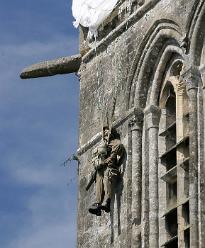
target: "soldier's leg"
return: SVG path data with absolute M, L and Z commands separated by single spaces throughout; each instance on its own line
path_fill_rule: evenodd
M 112 196 L 113 188 L 114 185 L 117 177 L 116 176 L 115 174 L 114 174 L 108 169 L 105 174 L 104 176 L 104 180 L 103 183 L 104 181 L 105 195 L 104 200 L 102 205 L 102 209 L 107 212 L 110 212 L 110 204 Z
M 104 202 L 105 202 L 109 199 L 111 199 L 112 195 L 112 176 L 110 171 L 108 170 L 107 170 L 104 177 L 103 184 L 104 182 L 105 193 Z
M 101 204 L 103 200 L 104 196 L 104 187 L 103 178 L 103 174 L 102 172 L 98 172 L 96 178 L 96 203 L 100 203 Z
M 94 204 L 93 203 L 89 209 L 88 209 L 91 214 L 94 214 L 98 216 L 101 216 L 101 204 L 103 200 L 104 194 L 103 176 L 103 172 L 99 171 L 98 170 L 96 177 L 96 202 Z
M 120 174 L 119 171 L 111 169 L 107 169 L 106 173 L 105 171 L 104 180 L 104 186 L 105 192 L 104 203 L 107 200 L 112 198 L 112 192 L 114 191 L 114 187 L 118 186 L 117 185 L 117 183 L 119 179 Z

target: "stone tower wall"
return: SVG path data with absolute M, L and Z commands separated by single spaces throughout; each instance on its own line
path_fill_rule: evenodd
M 163 82 L 168 75 L 173 61 L 178 60 L 183 62 L 183 68 L 182 77 L 186 85 L 186 90 L 191 103 L 189 109 L 191 118 L 189 122 L 190 128 L 190 197 L 191 247 L 204 247 L 204 206 L 201 202 L 205 203 L 204 192 L 204 152 L 203 139 L 204 119 L 203 101 L 204 97 L 203 82 L 205 71 L 203 52 L 205 29 L 205 6 L 204 1 L 191 0 L 187 1 L 181 0 L 176 1 L 168 0 L 149 0 L 145 1 L 122 1 L 122 11 L 114 11 L 111 17 L 100 28 L 98 41 L 85 41 L 86 30 L 81 30 L 81 52 L 83 56 L 81 67 L 79 72 L 80 80 L 80 117 L 79 148 L 78 153 L 80 158 L 79 171 L 78 226 L 78 248 L 115 247 L 159 247 L 166 241 L 166 235 L 163 231 L 163 203 L 158 203 L 163 190 L 159 181 L 160 173 L 158 169 L 160 148 L 158 142 L 159 123 L 161 114 L 159 99 Z M 87 193 L 85 189 L 90 174 L 93 168 L 90 163 L 92 150 L 100 143 L 103 120 L 107 111 L 112 112 L 114 99 L 116 99 L 113 124 L 119 132 L 126 151 L 126 157 L 121 169 L 122 178 L 112 200 L 111 213 L 97 217 L 89 214 L 87 209 L 91 203 L 95 202 L 94 184 Z M 130 6 L 127 11 L 126 6 Z

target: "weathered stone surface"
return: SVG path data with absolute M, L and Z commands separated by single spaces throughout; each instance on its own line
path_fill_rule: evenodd
M 81 55 L 76 55 L 72 56 L 55 59 L 55 60 L 46 61 L 36 64 L 32 65 L 28 67 L 23 70 L 20 76 L 23 79 L 35 78 L 42 77 L 53 76 L 57 74 L 65 74 L 77 72 L 79 70 L 81 62 Z
M 203 176 L 205 172 L 204 165 L 204 107 L 204 89 L 200 78 L 204 79 L 203 67 L 205 63 L 205 30 L 201 28 L 205 22 L 205 4 L 203 0 L 177 1 L 168 0 L 154 1 L 127 1 L 120 2 L 124 5 L 121 15 L 115 11 L 108 21 L 100 28 L 97 42 L 86 41 L 86 47 L 83 51 L 82 63 L 79 71 L 80 79 L 80 119 L 79 148 L 80 163 L 79 172 L 78 225 L 78 247 L 82 248 L 107 247 L 130 247 L 157 248 L 170 240 L 166 227 L 168 193 L 166 189 L 168 184 L 160 178 L 166 175 L 167 171 L 161 158 L 172 145 L 172 137 L 166 140 L 165 135 L 168 129 L 166 119 L 168 114 L 165 107 L 169 94 L 165 94 L 167 82 L 173 83 L 176 94 L 177 110 L 180 115 L 176 119 L 177 124 L 176 159 L 177 167 L 175 168 L 178 188 L 176 209 L 179 226 L 177 235 L 179 239 L 179 247 L 204 248 L 205 229 L 204 208 L 205 193 Z M 114 97 L 116 101 L 114 118 L 118 130 L 127 153 L 127 157 L 121 169 L 123 175 L 121 183 L 112 201 L 112 207 L 111 214 L 97 218 L 88 214 L 87 209 L 94 200 L 94 185 L 90 190 L 90 195 L 85 190 L 85 186 L 92 168 L 89 163 L 91 156 L 91 150 L 99 144 L 102 121 L 106 111 L 110 111 Z M 173 78 L 174 64 L 180 62 L 184 65 L 183 72 L 174 82 Z M 186 226 L 184 218 L 185 199 L 190 205 L 190 215 L 191 226 Z M 179 77 L 183 82 L 183 88 L 188 90 L 191 86 L 195 85 L 193 94 L 184 92 L 179 94 Z M 144 112 L 144 116 L 140 114 L 141 122 L 135 123 L 135 111 L 129 115 L 129 111 L 134 108 Z M 202 74 L 198 73 L 197 77 L 189 76 L 190 72 L 189 68 L 194 68 L 200 73 L 199 66 Z M 190 231 L 190 246 L 185 239 L 184 228 Z M 183 147 L 183 139 L 190 135 L 189 147 Z M 186 157 L 186 166 L 183 162 L 183 152 L 187 155 L 190 151 L 190 158 Z M 83 49 L 85 36 L 81 35 L 81 49 Z M 125 5 L 131 2 L 131 8 L 125 12 Z M 187 187 L 187 175 L 191 181 Z M 189 173 L 185 170 L 190 162 Z M 192 200 L 187 200 L 187 193 Z M 164 99 L 160 98 L 164 93 Z
M 205 248 L 205 147 L 204 143 L 205 133 L 205 1 L 201 0 L 125 0 L 119 2 L 116 8 L 100 27 L 98 36 L 96 40 L 86 40 L 87 28 L 80 28 L 80 55 L 39 63 L 24 70 L 21 75 L 22 78 L 40 77 L 66 73 L 78 72 L 80 79 L 80 113 L 79 146 L 78 152 L 79 160 L 78 230 L 78 248 L 85 248 L 141 248 L 175 247 L 184 248 Z M 120 135 L 121 141 L 126 150 L 125 159 L 120 169 L 122 176 L 112 199 L 110 215 L 104 214 L 99 218 L 88 213 L 88 208 L 95 198 L 94 184 L 89 190 L 89 195 L 86 189 L 89 176 L 93 168 L 90 163 L 92 150 L 97 147 L 102 137 L 101 133 L 103 120 L 109 112 L 113 112 L 113 125 Z M 113 102 L 116 102 L 113 110 Z

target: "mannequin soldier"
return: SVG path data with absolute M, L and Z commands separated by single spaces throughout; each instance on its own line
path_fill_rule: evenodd
M 94 150 L 93 154 L 93 158 L 95 158 L 95 154 L 99 154 L 97 156 L 98 158 L 93 160 L 92 162 L 94 166 L 95 170 L 96 194 L 96 202 L 89 208 L 89 212 L 98 216 L 102 215 L 101 214 L 101 209 L 108 213 L 110 210 L 110 204 L 112 196 L 112 187 L 115 186 L 120 176 L 119 168 L 121 164 L 123 158 L 124 152 L 124 146 L 122 145 L 117 133 L 114 129 L 110 130 L 108 126 L 103 126 L 103 142 L 98 148 Z

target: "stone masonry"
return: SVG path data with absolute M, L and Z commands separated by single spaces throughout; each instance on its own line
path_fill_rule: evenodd
M 78 248 L 156 248 L 160 247 L 171 248 L 205 248 L 205 167 L 204 163 L 205 151 L 204 143 L 205 117 L 205 0 L 119 0 L 118 4 L 111 14 L 99 27 L 97 39 L 87 39 L 88 30 L 80 26 L 80 54 L 51 61 L 42 62 L 29 67 L 22 72 L 21 77 L 26 78 L 38 77 L 77 72 L 80 80 L 80 119 L 78 156 L 79 160 L 78 195 L 78 237 L 77 244 Z M 121 176 L 112 197 L 110 214 L 103 212 L 102 216 L 91 215 L 88 211 L 91 203 L 95 202 L 95 184 L 86 192 L 86 186 L 93 169 L 91 162 L 92 151 L 98 146 L 102 139 L 102 127 L 106 116 L 120 135 L 121 142 L 125 147 L 126 155 L 120 169 Z
M 205 79 L 205 2 L 201 0 L 176 1 L 168 0 L 121 0 L 111 15 L 99 28 L 97 40 L 86 40 L 87 28 L 80 28 L 80 50 L 82 61 L 78 74 L 80 78 L 80 126 L 78 155 L 80 159 L 79 170 L 78 222 L 78 248 L 85 248 L 128 247 L 136 248 L 178 247 L 205 248 L 205 228 L 204 153 Z M 85 189 L 89 176 L 93 169 L 90 163 L 92 150 L 98 145 L 101 140 L 102 123 L 106 113 L 112 110 L 113 99 L 117 99 L 114 113 L 113 126 L 117 128 L 122 142 L 126 149 L 126 157 L 121 168 L 121 181 L 113 196 L 110 215 L 105 213 L 99 218 L 88 213 L 88 208 L 94 200 L 94 183 L 88 193 Z

